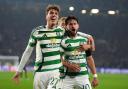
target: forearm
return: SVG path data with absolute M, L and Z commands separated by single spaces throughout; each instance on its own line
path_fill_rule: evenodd
M 80 67 L 79 64 L 73 63 L 71 63 L 67 61 L 62 59 L 62 62 L 64 66 L 69 70 L 67 71 L 74 72 L 79 72 L 80 71 Z
M 22 71 L 25 65 L 29 59 L 29 57 L 30 57 L 33 50 L 33 47 L 27 46 L 27 47 L 24 52 L 21 58 L 20 65 L 19 63 L 18 67 L 17 71 L 19 72 L 23 72 Z
M 96 69 L 93 57 L 92 56 L 88 56 L 90 57 L 87 57 L 87 63 L 90 69 L 92 74 L 93 74 L 93 75 L 98 73 L 96 73 Z
M 92 86 L 95 88 L 97 86 L 98 86 L 99 83 L 98 78 L 96 71 L 96 69 L 93 57 L 91 56 L 89 56 L 87 60 L 89 66 L 92 74 L 93 74 Z
M 68 67 L 68 66 L 70 63 L 64 59 L 64 57 L 62 55 L 61 59 L 63 66 Z

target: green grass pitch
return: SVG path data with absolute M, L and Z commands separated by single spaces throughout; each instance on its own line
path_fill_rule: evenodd
M 128 89 L 128 74 L 99 74 L 99 79 L 100 83 L 99 86 L 94 89 Z M 15 84 L 11 79 L 14 74 L 14 72 L 0 72 L 0 89 L 33 89 L 33 73 L 29 72 L 31 73 L 28 73 L 28 79 L 23 78 L 25 77 L 21 78 L 20 84 Z

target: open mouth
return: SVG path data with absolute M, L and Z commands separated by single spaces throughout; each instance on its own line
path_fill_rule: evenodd
M 52 19 L 50 20 L 55 21 L 57 19 Z
M 71 31 L 75 32 L 77 30 L 73 29 Z
M 54 17 L 51 17 L 51 20 L 56 20 L 56 19 L 55 15 Z

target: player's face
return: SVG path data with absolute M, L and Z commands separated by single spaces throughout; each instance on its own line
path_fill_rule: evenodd
M 50 10 L 49 10 L 46 16 L 46 17 L 47 22 L 54 23 L 52 24 L 57 24 L 57 23 L 59 16 L 59 12 L 57 10 L 53 9 L 52 9 Z
M 76 20 L 70 20 L 67 25 L 68 26 L 66 26 L 69 31 L 73 34 L 76 35 L 77 32 L 79 28 L 79 24 L 78 23 Z
M 65 28 L 66 28 L 65 21 L 60 21 L 59 24 L 60 27 Z

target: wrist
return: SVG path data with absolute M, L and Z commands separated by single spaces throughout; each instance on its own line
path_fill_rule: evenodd
M 97 78 L 99 76 L 97 74 L 93 74 L 93 78 Z

